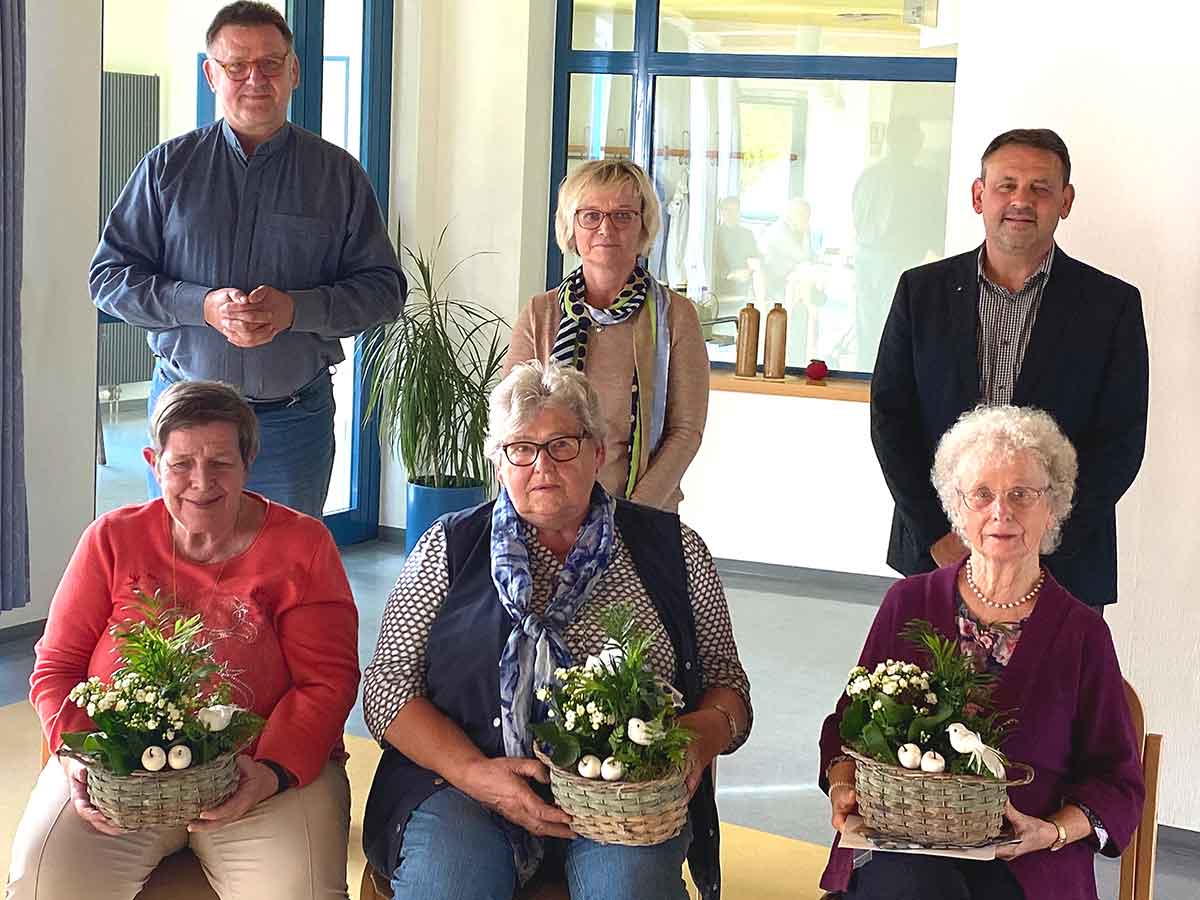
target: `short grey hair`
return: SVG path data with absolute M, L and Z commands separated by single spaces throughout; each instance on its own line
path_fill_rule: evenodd
M 529 423 L 544 409 L 554 407 L 570 411 L 579 422 L 583 435 L 603 445 L 607 429 L 597 392 L 582 372 L 552 360 L 546 363 L 532 360 L 516 365 L 492 392 L 489 399 L 489 428 L 484 449 L 493 463 L 499 464 L 503 444 L 518 430 Z
M 564 254 L 578 252 L 574 234 L 574 216 L 583 198 L 589 192 L 611 189 L 618 191 L 628 184 L 639 197 L 642 229 L 639 255 L 648 255 L 661 226 L 661 213 L 659 199 L 647 174 L 639 165 L 628 160 L 608 159 L 589 161 L 570 172 L 560 184 L 555 219 L 556 238 L 559 248 Z
M 1039 549 L 1043 555 L 1052 553 L 1060 542 L 1062 525 L 1070 515 L 1078 471 L 1077 454 L 1072 444 L 1049 414 L 1035 407 L 997 406 L 982 406 L 962 414 L 956 423 L 941 438 L 936 449 L 931 479 L 955 532 L 965 539 L 958 479 L 970 467 L 977 467 L 985 462 L 1006 461 L 1022 454 L 1028 454 L 1041 465 L 1048 480 L 1047 497 L 1050 509 L 1050 520 Z
M 151 447 L 157 457 L 161 454 L 172 431 L 217 422 L 226 422 L 234 426 L 237 433 L 240 453 L 243 464 L 249 467 L 259 450 L 258 422 L 255 413 L 236 388 L 220 382 L 200 380 L 185 380 L 174 383 L 159 396 L 148 424 Z

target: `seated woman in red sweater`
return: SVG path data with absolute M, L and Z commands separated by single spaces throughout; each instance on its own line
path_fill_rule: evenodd
M 188 825 L 123 832 L 89 803 L 83 765 L 69 758 L 51 758 L 38 780 L 14 841 L 7 897 L 14 899 L 76 897 L 132 900 L 163 857 L 190 845 L 222 900 L 345 898 L 350 798 L 341 735 L 358 688 L 357 611 L 335 544 L 323 523 L 243 489 L 258 443 L 255 414 L 232 388 L 212 382 L 179 382 L 163 393 L 152 418 L 147 456 L 164 496 L 144 505 L 123 507 L 100 517 L 84 533 L 54 597 L 31 679 L 31 697 L 51 751 L 59 749 L 63 731 L 90 730 L 92 724 L 67 696 L 74 685 L 94 675 L 107 680 L 118 664 L 110 628 L 134 615 L 134 587 L 150 594 L 159 589 L 185 608 L 202 614 L 216 656 L 234 675 L 234 702 L 267 719 L 260 737 L 238 761 L 242 778 L 234 796 Z

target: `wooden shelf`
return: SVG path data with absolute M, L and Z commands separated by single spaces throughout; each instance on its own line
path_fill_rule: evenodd
M 789 375 L 782 381 L 767 381 L 760 376 L 753 379 L 742 379 L 727 371 L 710 371 L 710 390 L 778 396 L 801 397 L 856 402 L 870 402 L 870 382 L 863 380 L 830 378 L 819 384 L 812 384 L 802 377 Z

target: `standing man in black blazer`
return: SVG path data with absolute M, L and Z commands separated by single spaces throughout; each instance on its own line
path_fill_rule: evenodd
M 1078 451 L 1079 473 L 1073 511 L 1064 526 L 1060 548 L 1044 560 L 1048 570 L 1074 595 L 1094 608 L 1117 601 L 1115 504 L 1136 478 L 1144 453 L 1148 396 L 1148 354 L 1139 290 L 1067 255 L 1052 240 L 1058 222 L 1069 215 L 1075 198 L 1067 146 L 1049 129 L 1017 129 L 995 137 L 983 154 L 981 175 L 972 184 L 973 209 L 984 218 L 985 242 L 979 249 L 905 272 L 901 277 L 879 347 L 871 388 L 871 438 L 895 505 L 887 562 L 906 576 L 961 560 L 967 548 L 952 530 L 929 479 L 936 442 L 962 413 L 979 405 L 1013 404 L 1043 408 L 1055 418 Z

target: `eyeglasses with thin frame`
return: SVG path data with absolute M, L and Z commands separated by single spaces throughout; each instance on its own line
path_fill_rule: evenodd
M 524 467 L 533 466 L 543 449 L 555 462 L 565 463 L 574 460 L 579 456 L 584 435 L 564 435 L 552 438 L 546 442 L 518 441 L 504 444 L 502 448 L 507 459 L 513 466 Z
M 1024 510 L 1031 508 L 1050 490 L 1049 486 L 1042 488 L 1036 488 L 1025 486 L 1015 486 L 1003 492 L 1003 496 L 1007 506 L 1015 509 Z M 973 511 L 982 511 L 990 508 L 997 498 L 997 493 L 987 486 L 979 486 L 967 492 L 956 489 L 966 506 Z
M 576 209 L 575 216 L 575 222 L 582 228 L 589 230 L 597 230 L 600 226 L 607 217 L 615 228 L 624 229 L 633 226 L 641 217 L 642 213 L 636 210 L 620 209 L 605 211 L 593 208 Z
M 281 57 L 268 56 L 253 60 L 224 62 L 214 57 L 207 57 L 220 66 L 230 80 L 236 82 L 246 81 L 250 76 L 253 69 L 257 67 L 262 76 L 269 78 L 275 78 L 281 75 L 287 67 L 288 55 Z

